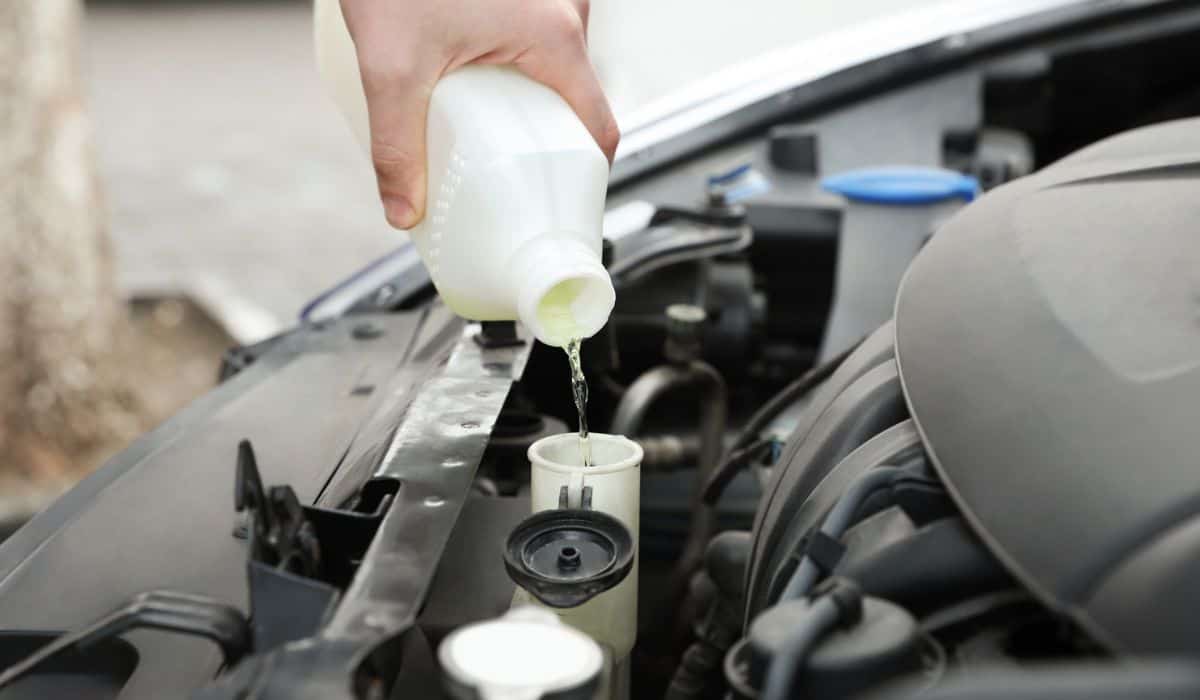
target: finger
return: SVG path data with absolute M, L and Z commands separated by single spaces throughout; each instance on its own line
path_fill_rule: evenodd
M 517 68 L 530 77 L 558 92 L 577 114 L 607 158 L 612 162 L 620 137 L 619 129 L 593 67 L 588 58 L 581 30 L 577 36 L 526 52 L 516 63 Z
M 576 9 L 580 18 L 585 34 L 589 23 L 590 7 L 590 0 L 572 0 L 572 3 Z
M 360 56 L 360 63 L 363 67 L 363 84 L 367 100 L 371 140 L 371 153 L 381 198 L 387 219 L 394 228 L 409 229 L 423 219 L 426 199 L 426 123 L 430 97 L 441 72 L 439 66 L 415 57 L 409 48 L 397 56 L 363 60 Z

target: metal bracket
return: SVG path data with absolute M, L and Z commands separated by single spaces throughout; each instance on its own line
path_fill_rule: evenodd
M 394 480 L 374 480 L 364 487 L 360 507 L 375 508 L 372 512 L 333 510 L 301 505 L 292 488 L 286 485 L 264 488 L 253 448 L 247 440 L 239 443 L 235 490 L 235 509 L 248 513 L 250 542 L 247 565 L 256 652 L 263 653 L 291 641 L 315 634 L 340 596 L 338 587 L 345 586 L 352 577 L 358 561 L 366 551 L 400 485 Z
M 321 546 L 321 580 L 344 588 L 302 636 L 290 629 L 279 640 L 294 643 L 275 644 L 257 639 L 256 655 L 199 694 L 207 698 L 277 697 L 349 700 L 360 697 L 387 697 L 405 661 L 403 648 L 427 594 L 446 543 L 472 486 L 476 469 L 513 382 L 521 376 L 532 343 L 509 348 L 483 348 L 471 338 L 479 329 L 468 326 L 441 366 L 411 388 L 416 397 L 409 404 L 385 404 L 378 416 L 389 429 L 369 438 L 380 440 L 381 458 L 354 511 L 301 507 Z M 266 616 L 265 604 L 281 598 L 251 580 L 255 622 Z M 256 487 L 247 467 L 239 481 L 240 498 L 251 500 L 266 490 Z M 283 578 L 326 585 L 262 566 L 252 559 L 250 566 L 270 575 L 272 584 Z M 290 619 L 295 618 L 295 605 L 279 603 L 276 611 Z
M 320 549 L 316 535 L 293 489 L 288 485 L 274 486 L 265 491 L 252 446 L 247 439 L 239 442 L 235 482 L 235 508 L 237 512 L 249 511 L 250 555 L 252 559 L 285 571 L 309 577 L 316 577 L 320 569 Z

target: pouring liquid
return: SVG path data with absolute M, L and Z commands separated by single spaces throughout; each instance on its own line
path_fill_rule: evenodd
M 580 338 L 572 338 L 565 347 L 571 372 L 571 383 L 573 396 L 578 415 L 579 435 L 582 464 L 586 467 L 591 466 L 591 454 L 586 414 L 586 408 L 588 397 L 588 387 L 581 366 L 580 350 L 582 342 Z
M 571 388 L 578 415 L 579 435 L 582 466 L 591 467 L 591 454 L 586 415 L 586 407 L 588 396 L 588 389 L 582 368 L 580 354 L 582 339 L 570 306 L 579 293 L 578 284 L 573 281 L 567 281 L 553 288 L 539 303 L 538 314 L 540 320 L 555 340 L 560 340 L 570 366 Z

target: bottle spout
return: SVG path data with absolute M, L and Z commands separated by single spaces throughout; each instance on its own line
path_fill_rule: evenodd
M 558 236 L 542 236 L 522 247 L 518 254 L 519 264 L 513 266 L 514 272 L 519 275 L 518 314 L 522 322 L 544 344 L 555 347 L 565 347 L 573 338 L 588 338 L 598 332 L 607 322 L 615 303 L 615 294 L 610 277 L 600 261 L 598 254 L 576 239 Z

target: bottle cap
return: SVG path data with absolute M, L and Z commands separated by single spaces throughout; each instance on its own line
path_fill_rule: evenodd
M 446 688 L 451 696 L 465 700 L 536 700 L 549 697 L 559 700 L 591 698 L 597 686 L 603 665 L 603 654 L 598 644 L 585 634 L 560 622 L 557 616 L 547 610 L 527 606 L 514 609 L 499 618 L 462 627 L 450 634 L 440 646 L 438 656 L 445 675 Z

